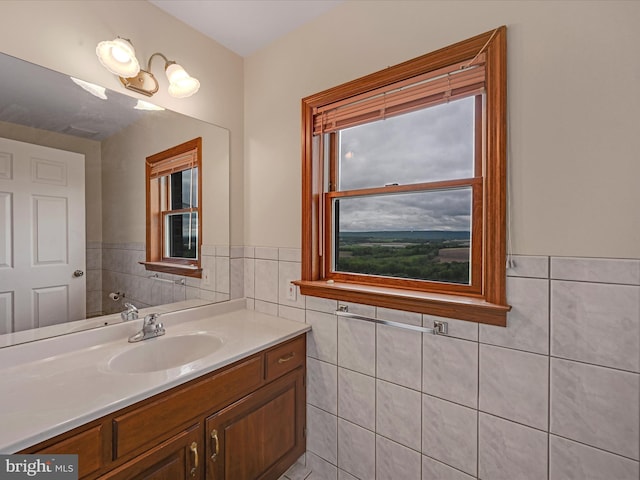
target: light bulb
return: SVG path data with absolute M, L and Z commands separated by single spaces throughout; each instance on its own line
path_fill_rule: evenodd
M 168 91 L 169 95 L 176 98 L 183 98 L 188 97 L 196 93 L 199 89 L 200 83 L 196 78 L 191 77 L 179 64 L 173 63 L 166 68 L 166 75 L 170 83 Z

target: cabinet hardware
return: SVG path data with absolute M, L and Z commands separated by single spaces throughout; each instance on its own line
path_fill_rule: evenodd
M 291 352 L 291 353 L 285 356 L 283 356 L 278 359 L 278 363 L 281 364 L 285 363 L 293 359 L 295 355 L 295 352 Z
M 191 476 L 195 478 L 196 474 L 198 467 L 199 460 L 198 457 L 198 446 L 196 442 L 193 442 L 190 447 L 190 450 L 193 452 L 194 456 L 194 466 L 191 470 Z
M 211 431 L 211 438 L 214 440 L 215 444 L 214 451 L 212 455 L 211 456 L 211 460 L 215 462 L 219 453 L 219 444 L 218 433 L 216 429 L 215 429 Z

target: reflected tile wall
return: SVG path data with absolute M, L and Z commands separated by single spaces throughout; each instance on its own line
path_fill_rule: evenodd
M 141 243 L 126 243 L 124 244 L 101 244 L 100 249 L 96 246 L 101 259 L 99 304 L 102 314 L 116 313 L 122 311 L 124 302 L 131 302 L 140 308 L 192 299 L 202 299 L 216 302 L 243 297 L 243 291 L 245 262 L 243 257 L 244 249 L 237 247 L 218 247 L 211 245 L 202 245 L 202 268 L 208 270 L 208 280 L 158 273 L 158 277 L 165 280 L 176 281 L 184 280 L 185 286 L 150 278 L 156 273 L 148 271 L 139 263 L 145 260 L 145 245 Z M 124 292 L 125 298 L 115 302 L 109 298 L 109 292 Z M 237 258 L 229 258 L 233 253 Z M 92 251 L 92 257 L 98 255 Z
M 245 247 L 244 269 L 244 294 L 255 308 L 312 325 L 308 351 L 310 372 L 308 388 L 309 432 L 306 466 L 311 472 L 309 479 L 485 480 L 574 479 L 640 480 L 640 260 L 515 256 L 507 274 L 507 295 L 512 307 L 506 328 L 449 319 L 449 337 L 436 337 L 334 316 L 336 301 L 297 295 L 294 301 L 286 296 L 289 282 L 300 272 L 300 250 Z M 350 304 L 349 310 L 367 316 L 430 327 L 438 317 Z

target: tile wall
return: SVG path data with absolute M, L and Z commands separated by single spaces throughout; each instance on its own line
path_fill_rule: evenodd
M 242 297 L 242 282 L 243 248 L 223 246 L 204 245 L 202 251 L 202 266 L 209 271 L 209 281 L 199 279 L 159 273 L 158 277 L 166 281 L 151 278 L 155 273 L 146 270 L 139 262 L 145 260 L 145 247 L 143 243 L 128 243 L 126 244 L 93 244 L 87 252 L 88 290 L 87 302 L 89 311 L 96 315 L 115 313 L 124 310 L 123 303 L 128 301 L 140 308 L 198 298 L 217 302 Z M 109 298 L 109 292 L 125 292 L 125 298 L 115 302 Z M 183 279 L 186 285 L 175 284 Z M 234 276 L 230 275 L 231 266 L 233 266 Z
M 515 255 L 513 268 L 508 270 L 507 293 L 511 308 L 507 329 L 448 319 L 450 336 L 432 336 L 333 315 L 338 302 L 310 297 L 287 297 L 288 282 L 300 277 L 299 249 L 245 248 L 244 287 L 250 308 L 311 324 L 313 328 L 308 340 L 307 424 L 308 428 L 306 466 L 296 465 L 285 478 L 319 480 L 471 480 L 568 479 L 591 480 L 640 480 L 640 260 L 593 259 Z M 351 304 L 348 310 L 368 316 L 430 327 L 436 317 Z

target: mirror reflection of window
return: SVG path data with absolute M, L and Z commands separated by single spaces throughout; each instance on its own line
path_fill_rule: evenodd
M 199 137 L 146 158 L 147 208 L 147 255 L 145 266 L 150 270 L 196 277 L 201 277 L 201 260 L 200 247 L 202 242 L 201 187 L 202 139 Z

